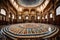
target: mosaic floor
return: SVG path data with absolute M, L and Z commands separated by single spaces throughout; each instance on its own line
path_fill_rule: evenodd
M 18 24 L 10 25 L 6 27 L 1 30 L 3 34 L 14 37 L 21 38 L 30 38 L 43 37 L 44 38 L 53 36 L 54 33 L 54 36 L 57 32 L 58 34 L 59 29 L 57 28 L 53 25 L 44 24 L 36 23 L 21 23 L 23 24 Z M 49 35 L 51 36 L 48 36 Z

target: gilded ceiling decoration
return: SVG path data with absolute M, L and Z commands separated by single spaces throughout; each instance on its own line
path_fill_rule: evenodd
M 10 0 L 11 4 L 15 7 L 18 12 L 22 12 L 26 7 L 29 11 L 30 10 L 33 8 L 37 10 L 35 11 L 43 12 L 43 11 L 49 3 L 51 1 L 49 0 Z

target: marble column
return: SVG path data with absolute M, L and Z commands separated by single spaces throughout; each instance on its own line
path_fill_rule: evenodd
M 47 23 L 49 23 L 49 11 L 47 14 Z

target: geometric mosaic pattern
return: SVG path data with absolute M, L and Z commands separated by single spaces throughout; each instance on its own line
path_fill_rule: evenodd
M 30 37 L 28 38 L 33 37 L 44 37 L 48 35 L 50 35 L 57 31 L 57 28 L 53 25 L 44 24 L 36 23 L 20 23 L 22 24 L 17 24 L 8 26 L 2 29 L 2 33 L 8 34 L 15 37 L 20 37 L 24 38 L 25 37 L 27 38 Z

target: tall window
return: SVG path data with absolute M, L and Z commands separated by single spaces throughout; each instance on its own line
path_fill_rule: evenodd
M 38 21 L 40 18 L 40 16 L 37 16 Z
M 4 9 L 0 9 L 2 10 L 0 11 L 2 15 L 6 15 L 6 11 Z
M 60 15 L 60 5 L 56 10 L 56 15 Z
M 12 19 L 14 19 L 14 14 L 12 14 Z
M 11 17 L 9 13 L 8 17 L 10 18 Z
M 53 18 L 53 16 L 54 15 L 50 14 L 50 18 Z
M 47 19 L 47 15 L 46 14 L 45 19 Z
M 44 17 L 41 18 L 44 19 Z
M 30 19 L 28 18 L 30 17 L 26 16 L 26 20 Z
M 21 16 L 19 16 L 19 19 L 21 19 Z

